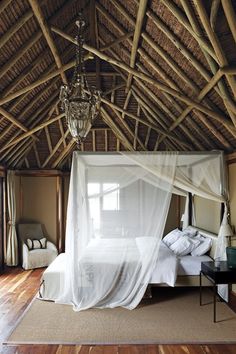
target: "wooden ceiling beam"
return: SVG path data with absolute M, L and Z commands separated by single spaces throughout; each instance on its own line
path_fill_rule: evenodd
M 168 132 L 168 127 L 166 123 L 164 123 L 164 121 L 159 119 L 158 114 L 159 112 L 156 113 L 156 110 L 153 110 L 149 105 L 145 99 L 145 96 L 140 93 L 142 92 L 137 92 L 137 89 L 133 84 L 132 89 L 132 93 L 138 104 L 141 108 L 147 119 L 153 124 L 159 124 L 163 130 Z M 175 136 L 180 139 L 180 137 L 176 134 Z M 162 135 L 165 137 L 168 135 Z M 194 139 L 190 140 L 192 142 L 193 140 Z
M 196 112 L 199 118 L 208 128 L 221 143 L 223 143 L 226 148 L 230 148 L 230 146 L 221 133 L 217 130 L 215 128 L 209 120 L 207 120 L 201 112 Z M 159 105 L 167 114 L 169 116 L 175 121 L 177 119 L 173 115 L 162 103 L 144 84 L 139 78 L 134 77 L 136 81 L 153 101 Z M 202 144 L 196 140 L 194 136 L 182 125 L 180 125 L 180 129 L 184 131 L 184 132 L 188 137 L 198 148 L 202 149 Z M 168 93 L 163 92 L 163 95 L 170 101 L 171 105 L 174 105 L 176 110 L 180 113 L 183 111 L 182 107 L 174 100 L 172 98 Z M 168 79 L 164 73 L 162 73 L 162 69 L 158 70 L 158 73 L 171 87 L 175 89 L 176 87 L 175 83 L 171 80 Z M 199 133 L 199 128 L 192 119 L 189 123 L 191 127 Z M 137 64 L 137 66 L 142 72 L 147 73 L 147 70 L 141 64 Z M 209 145 L 208 138 L 206 137 L 200 132 L 201 138 L 205 140 L 206 145 Z M 149 64 L 152 64 L 152 59 L 146 56 L 145 58 Z M 109 49 L 113 56 L 113 57 L 117 58 L 116 53 L 111 49 Z M 143 57 L 145 51 L 141 50 L 140 53 Z M 156 66 L 153 66 L 153 69 L 156 70 Z M 121 49 L 125 52 L 125 49 Z M 125 77 L 121 76 L 123 77 L 125 81 Z M 163 120 L 165 121 L 165 116 Z M 128 58 L 128 52 L 127 55 Z M 102 39 L 101 40 L 103 43 Z
M 48 74 L 43 76 L 32 84 L 28 85 L 22 89 L 11 94 L 3 98 L 0 98 L 0 105 L 2 105 L 16 98 L 17 97 L 22 95 L 28 92 L 46 82 L 57 76 L 62 72 L 70 69 L 75 66 L 75 60 L 73 60 L 66 64 L 62 67 Z M 89 52 L 86 56 L 85 54 L 85 60 L 93 59 L 93 56 Z
M 123 35 L 115 40 L 110 42 L 111 43 L 108 43 L 102 47 L 100 49 L 101 52 L 105 51 L 110 48 L 114 47 L 115 45 L 119 44 L 132 36 L 133 36 L 134 32 L 132 31 L 133 32 L 129 32 Z
M 36 34 L 29 38 L 29 40 L 13 55 L 12 56 L 0 69 L 0 78 L 9 70 L 10 70 L 15 63 L 34 45 L 41 37 L 43 35 L 40 33 L 36 33 Z
M 59 140 L 53 149 L 50 154 L 45 160 L 42 165 L 42 168 L 46 168 L 45 167 L 48 163 L 53 157 L 56 153 L 61 144 L 64 142 L 69 133 L 69 132 L 68 128 L 67 130 L 64 134 Z M 64 149 L 65 149 L 67 145 L 64 145 Z
M 89 22 L 90 42 L 92 47 L 98 48 L 97 43 L 98 45 L 97 36 L 97 22 L 96 15 L 95 0 L 90 0 L 89 5 Z M 97 57 L 95 57 L 96 78 L 96 87 L 99 91 L 101 88 L 100 67 L 100 59 Z
M 31 149 L 32 141 L 29 139 L 27 139 L 27 141 L 22 142 L 9 154 L 7 156 L 5 160 L 10 167 L 14 166 L 17 162 L 18 161 L 24 156 L 24 159 L 26 155 L 26 151 L 28 151 L 30 147 Z
M 45 131 L 47 142 L 48 147 L 49 151 L 49 153 L 51 153 L 53 149 L 52 146 L 51 138 L 50 133 L 47 125 L 44 129 Z
M 59 53 L 55 45 L 51 31 L 45 19 L 42 11 L 39 5 L 37 0 L 28 0 L 35 16 L 37 20 L 45 38 L 54 58 L 55 61 L 58 68 L 59 69 L 63 66 Z M 63 83 L 67 85 L 67 79 L 64 71 L 60 73 Z
M 12 0 L 2 0 L 0 4 L 0 13 L 4 11 L 6 7 L 10 4 Z
M 25 132 L 26 132 L 29 130 L 20 122 L 11 114 L 1 107 L 0 108 L 0 114 L 4 116 L 6 119 L 19 128 Z
M 13 152 L 17 149 L 18 151 L 20 146 L 22 151 L 24 155 L 25 153 L 24 157 L 29 152 L 32 147 L 34 143 L 27 138 L 24 141 L 20 142 L 17 146 L 13 145 L 7 148 L 8 149 L 4 152 L 0 154 L 4 159 L 5 155 L 7 159 L 15 153 Z M 46 119 L 50 118 L 54 112 L 55 108 L 57 104 L 57 101 L 51 105 L 51 108 L 48 114 L 48 107 L 46 107 L 46 111 L 45 112 L 45 107 L 43 107 L 43 112 L 40 111 L 43 116 L 43 120 L 47 114 Z M 36 111 L 34 115 L 30 117 L 29 121 L 29 125 L 31 123 L 31 129 L 33 129 L 38 123 L 39 125 L 40 117 L 35 120 L 33 119 L 40 113 Z M 19 131 L 11 138 L 10 142 L 11 142 L 19 136 Z M 42 131 L 42 130 L 37 133 L 36 134 L 38 140 L 40 135 Z M 52 99 L 54 99 L 55 94 L 54 96 L 52 96 L 47 105 L 50 104 Z M 18 164 L 18 161 L 23 159 L 21 153 L 21 155 L 17 161 Z M 26 150 L 25 147 L 28 146 Z
M 38 168 L 41 168 L 41 165 L 39 156 L 38 151 L 36 145 L 37 144 L 33 144 L 33 148 L 37 164 Z
M 226 18 L 230 29 L 235 42 L 236 44 L 236 14 L 233 5 L 232 1 L 230 0 L 224 1 L 226 0 L 221 0 L 221 2 Z
M 173 44 L 188 61 L 201 75 L 207 81 L 211 80 L 211 76 L 207 69 L 202 65 L 200 61 L 195 58 L 195 57 L 180 40 L 168 27 L 155 13 L 150 10 L 147 11 L 147 16 L 151 19 L 155 26 L 164 33 Z M 219 92 L 216 86 L 215 89 Z
M 142 119 L 143 118 L 138 117 L 134 114 L 128 111 L 126 111 L 122 108 L 114 104 L 107 100 L 102 99 L 104 100 L 102 102 L 113 108 L 118 111 L 122 113 L 124 113 L 128 116 L 134 119 L 147 126 L 149 126 L 154 130 L 158 132 L 158 133 L 165 134 L 171 137 L 171 139 L 175 140 L 179 140 L 178 138 L 158 127 L 156 125 Z M 185 143 L 182 142 L 182 141 L 180 142 L 189 147 L 189 144 Z
M 55 122 L 63 117 L 64 117 L 64 113 L 62 114 L 60 114 L 60 115 L 50 119 L 45 122 L 44 122 L 32 129 L 31 129 L 25 133 L 21 135 L 17 138 L 1 148 L 0 151 L 1 152 L 5 150 L 11 146 L 16 144 L 22 140 L 30 136 L 39 130 L 40 130 L 51 124 Z
M 144 51 L 144 50 L 139 48 L 138 51 L 143 58 L 152 66 L 154 70 L 158 72 L 159 75 L 164 79 L 166 83 L 168 83 L 170 87 L 179 91 L 179 89 L 175 83 L 174 81 L 169 79 L 166 74 L 161 67 L 156 64 Z M 111 16 L 100 6 L 98 7 L 102 13 L 107 19 L 109 21 L 114 25 L 116 29 L 123 33 L 123 30 L 121 26 L 115 22 Z M 211 131 L 215 133 L 215 136 L 221 136 L 221 140 L 225 140 L 220 133 L 216 130 L 210 122 L 208 122 L 208 126 L 211 126 Z M 206 122 L 206 120 L 202 113 L 197 111 L 196 113 L 201 121 Z M 134 25 L 134 22 L 131 17 L 130 17 L 127 13 L 126 18 L 130 23 Z M 164 91 L 163 96 L 164 94 L 169 101 L 170 101 L 170 95 Z M 199 94 L 199 90 L 197 87 L 193 87 L 194 90 L 196 94 Z M 124 11 L 123 9 L 119 4 L 118 8 L 124 15 Z M 211 105 L 211 109 L 212 107 L 211 101 L 207 103 Z M 195 123 L 191 121 L 191 126 Z M 195 124 L 195 129 L 197 129 L 197 125 Z M 176 105 L 177 104 L 174 100 L 174 104 Z M 213 107 L 214 110 L 218 108 Z M 139 64 L 136 65 L 140 68 Z M 136 78 L 135 76 L 135 80 L 139 80 Z M 166 62 L 169 64 L 169 61 Z M 181 111 L 182 113 L 182 108 Z M 226 144 L 227 146 L 227 141 Z
M 182 80 L 190 87 L 193 91 L 197 89 L 197 87 L 195 83 L 191 80 L 190 80 L 186 74 L 180 67 L 172 58 L 169 54 L 165 52 L 165 50 L 154 41 L 147 33 L 143 32 L 142 32 L 141 36 L 156 53 L 161 56 L 163 60 L 165 60 L 167 64 L 180 78 Z M 123 34 L 124 32 L 123 28 L 116 22 L 113 18 L 101 5 L 97 3 L 96 7 L 113 26 Z M 131 25 L 135 26 L 135 22 L 132 18 L 127 12 L 121 5 L 121 4 L 116 2 L 116 1 L 111 0 L 111 1 L 121 13 L 127 19 Z M 132 42 L 129 38 L 128 41 L 131 47 L 132 47 Z
M 164 50 L 155 43 L 150 36 L 149 36 L 143 31 L 142 36 L 153 49 L 158 53 L 183 81 L 185 81 L 195 94 L 199 94 L 200 91 L 197 85 L 193 83 L 183 71 L 176 65 L 175 61 L 166 54 Z M 123 34 L 123 28 L 107 13 L 105 9 L 100 6 L 98 7 L 102 13 L 115 27 L 117 29 Z M 117 8 L 126 18 L 133 26 L 135 24 L 132 18 L 125 10 L 122 6 L 113 0 L 112 1 Z M 225 95 L 224 99 L 229 101 L 228 105 L 229 104 L 234 112 L 236 112 L 236 106 L 232 99 L 231 99 L 229 95 Z M 204 100 L 211 109 L 218 110 L 206 97 Z M 165 72 L 159 67 L 159 72 L 165 80 L 167 80 Z M 208 74 L 205 78 L 207 82 L 212 78 Z M 177 90 L 177 86 L 173 84 L 169 86 Z M 140 55 L 143 55 L 144 51 L 141 49 L 139 49 Z M 149 56 L 148 63 L 150 63 L 150 59 L 153 63 L 154 62 Z M 130 45 L 133 43 L 129 41 Z M 155 62 L 154 65 L 155 68 Z
M 31 129 L 35 127 L 39 122 L 39 118 L 35 120 L 33 119 L 40 113 L 45 119 L 45 115 L 48 115 L 48 109 L 47 106 L 45 111 L 45 109 L 36 111 L 30 118 L 28 123 L 31 125 L 30 128 Z M 5 156 L 8 156 L 11 151 L 14 151 L 15 147 L 15 145 L 12 145 L 6 149 L 5 152 L 2 152 L 1 155 L 2 158 L 5 158 Z M 19 129 L 10 139 L 8 142 L 8 144 L 10 143 L 19 137 L 20 133 Z M 39 139 L 39 138 L 36 134 L 36 138 Z M 50 114 L 51 110 L 50 110 L 49 115 L 50 117 Z M 33 124 L 30 123 L 34 122 L 33 123 Z M 33 144 L 33 141 L 32 142 Z
M 24 144 L 29 146 L 29 148 L 25 150 L 24 155 L 25 156 L 29 153 L 32 148 L 35 149 L 36 148 L 36 144 L 31 142 L 30 144 L 27 144 L 27 141 L 23 141 L 21 144 L 23 145 Z M 49 119 L 50 119 L 56 108 L 57 104 L 57 102 L 55 102 L 52 106 L 49 112 L 50 113 L 46 112 L 47 116 L 46 115 L 45 121 Z M 39 124 L 39 119 L 38 119 L 32 124 L 31 129 L 32 129 Z M 36 133 L 38 138 L 40 138 L 40 136 L 44 129 L 42 129 Z M 13 144 L 10 148 L 10 149 L 14 149 L 15 147 Z M 22 161 L 22 157 L 21 157 L 17 160 L 19 161 L 21 159 Z M 24 148 L 23 146 L 22 150 L 22 152 Z M 35 148 L 34 146 L 35 144 Z
M 0 43 L 0 49 L 4 46 L 7 41 L 21 28 L 33 15 L 32 11 L 30 10 L 29 10 L 18 20 L 15 23 L 5 34 L 1 36 Z
M 202 0 L 194 0 L 194 3 L 197 10 L 202 23 L 214 50 L 218 59 L 219 64 L 221 67 L 228 66 L 228 61 L 224 52 L 222 48 L 219 40 L 216 34 L 212 29 L 210 23 L 210 19 L 209 21 L 208 15 L 204 6 Z M 231 88 L 235 98 L 236 98 L 236 81 L 233 77 L 226 75 L 226 78 Z M 236 119 L 235 122 L 233 123 L 236 123 Z
M 119 119 L 119 120 L 124 127 L 131 136 L 132 136 L 133 140 L 135 140 L 135 136 L 134 133 L 126 122 L 122 117 L 120 113 L 120 112 L 113 108 L 112 109 L 112 110 L 116 115 Z M 137 138 L 137 140 L 139 144 L 143 151 L 146 151 L 146 147 L 145 146 L 139 138 Z
M 210 16 L 210 24 L 213 31 L 215 31 L 215 27 L 216 25 L 218 12 L 221 0 L 212 0 Z
M 114 120 L 113 120 L 103 106 L 102 108 L 101 106 L 101 112 L 103 119 L 108 126 L 110 127 L 117 138 L 128 150 L 129 151 L 134 151 L 133 146 L 129 141 L 128 139 L 118 126 L 114 123 Z
M 67 157 L 74 148 L 76 145 L 76 143 L 74 139 L 72 138 L 67 146 L 63 150 L 54 162 L 53 161 L 52 168 L 57 168 L 60 163 Z
M 32 144 L 27 144 L 29 145 L 25 145 L 24 150 L 22 150 L 17 159 L 15 159 L 12 163 L 13 168 L 21 168 L 21 167 L 23 163 L 24 162 L 28 161 L 27 156 L 29 153 L 32 147 Z M 26 164 L 26 167 L 27 168 L 30 168 L 28 167 L 27 166 Z
M 133 73 L 133 76 L 138 77 L 143 80 L 151 84 L 155 87 L 162 91 L 166 92 L 182 101 L 188 105 L 192 105 L 194 107 L 198 110 L 208 115 L 226 125 L 230 127 L 234 128 L 233 124 L 222 114 L 214 111 L 199 103 L 185 95 L 178 92 L 165 85 L 149 76 L 129 67 L 128 65 L 123 62 L 114 59 L 108 56 L 96 49 L 84 43 L 84 48 L 107 62 L 119 67 L 129 73 Z M 70 41 L 76 44 L 74 39 L 66 34 L 64 34 L 62 30 L 57 30 L 57 33 L 66 38 L 70 37 Z M 2 100 L 0 100 L 0 105 L 2 104 Z
M 191 27 L 188 20 L 184 14 L 178 6 L 171 0 L 161 0 L 162 2 L 172 13 L 179 21 L 188 31 L 199 43 L 201 43 L 202 48 L 218 63 L 218 60 L 216 56 L 213 48 L 208 42 L 206 39 L 198 36 L 198 32 L 195 32 Z M 190 0 L 185 0 L 188 1 Z
M 67 144 L 66 145 L 65 134 L 62 122 L 60 119 L 58 122 L 61 135 L 63 143 L 64 148 L 65 148 Z M 58 105 L 57 103 L 55 110 L 56 110 L 56 114 L 58 115 L 60 114 L 58 106 Z
M 135 62 L 139 43 L 143 24 L 146 12 L 147 4 L 148 0 L 140 0 L 136 20 L 135 29 L 134 33 L 132 46 L 130 58 L 130 67 L 134 68 L 135 66 Z M 130 89 L 131 84 L 132 80 L 132 74 L 129 74 L 128 77 L 126 89 L 127 93 Z
M 235 117 L 232 111 L 231 110 L 230 106 L 235 106 L 235 104 L 230 95 L 228 91 L 228 89 L 223 79 L 222 79 L 218 81 L 219 94 L 223 101 L 225 105 L 227 111 L 232 121 L 234 122 Z M 199 24 L 194 10 L 191 4 L 188 0 L 180 0 L 183 7 L 188 17 L 190 23 L 193 29 L 197 30 L 198 38 L 203 38 L 204 36 L 201 28 Z M 211 71 L 214 75 L 218 71 L 219 67 L 216 62 L 205 50 L 202 46 L 201 42 L 197 41 L 207 61 Z M 227 126 L 226 128 L 230 133 L 230 130 Z M 198 26 L 198 28 L 195 27 Z

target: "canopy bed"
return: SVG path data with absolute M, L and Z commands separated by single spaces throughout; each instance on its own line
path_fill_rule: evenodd
M 200 258 L 193 262 L 193 258 L 179 262 L 180 256 L 186 256 L 205 242 L 202 237 L 206 236 L 211 238 L 211 256 L 224 258 L 224 236 L 220 231 L 217 238 L 213 235 L 196 236 L 196 230 L 187 230 L 188 234 L 180 234 L 179 229 L 161 241 L 172 193 L 185 196 L 188 203 L 188 192 L 226 204 L 227 198 L 223 156 L 221 152 L 215 151 L 208 153 L 178 153 L 174 152 L 152 153 L 109 153 L 95 154 L 74 152 L 71 174 L 67 214 L 66 251 L 53 262 L 44 275 L 40 293 L 41 298 L 72 305 L 76 311 L 94 307 L 102 308 L 122 306 L 132 310 L 138 305 L 149 283 L 165 283 L 172 286 L 178 283 L 177 278 L 178 273 L 183 278 L 190 262 L 195 264 L 195 272 L 199 272 L 197 264 Z M 187 208 L 185 209 L 184 229 L 188 226 Z M 225 207 L 225 215 L 223 221 L 227 223 L 227 207 Z M 162 269 L 172 269 L 169 273 L 163 272 Z M 173 244 L 169 244 L 170 239 L 174 239 Z M 179 247 L 185 246 L 184 252 Z

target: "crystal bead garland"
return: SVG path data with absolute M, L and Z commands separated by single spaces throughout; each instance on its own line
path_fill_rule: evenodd
M 91 127 L 94 120 L 98 114 L 101 100 L 100 93 L 101 92 L 92 87 L 90 89 L 87 81 L 84 63 L 84 51 L 83 46 L 84 42 L 84 38 L 83 34 L 85 25 L 85 20 L 80 13 L 78 19 L 76 22 L 78 29 L 78 34 L 76 38 L 76 63 L 72 80 L 70 84 L 61 86 L 60 95 L 60 99 L 62 103 L 62 109 L 64 110 L 69 131 L 79 145 L 86 137 Z

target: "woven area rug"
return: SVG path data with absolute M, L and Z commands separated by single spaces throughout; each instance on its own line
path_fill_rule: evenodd
M 205 289 L 203 293 L 204 306 L 199 306 L 199 289 L 160 288 L 155 290 L 154 298 L 145 300 L 135 309 L 131 311 L 122 308 L 108 309 L 91 309 L 79 312 L 74 312 L 71 306 L 57 304 L 35 299 L 32 304 L 19 322 L 5 344 L 112 344 L 155 344 L 196 343 L 236 343 L 236 314 L 223 302 L 217 302 L 217 323 L 213 323 L 213 314 L 212 291 Z

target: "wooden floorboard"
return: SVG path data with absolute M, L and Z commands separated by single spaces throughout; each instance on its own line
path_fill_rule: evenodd
M 48 345 L 30 345 L 8 346 L 2 344 L 7 338 L 8 334 L 14 327 L 16 322 L 34 297 L 38 289 L 43 269 L 38 269 L 31 271 L 24 271 L 20 268 L 6 268 L 3 274 L 0 274 L 0 353 L 7 354 L 95 354 L 214 354 L 236 354 L 236 345 L 225 344 L 223 345 L 161 345 L 128 345 L 98 346 Z

